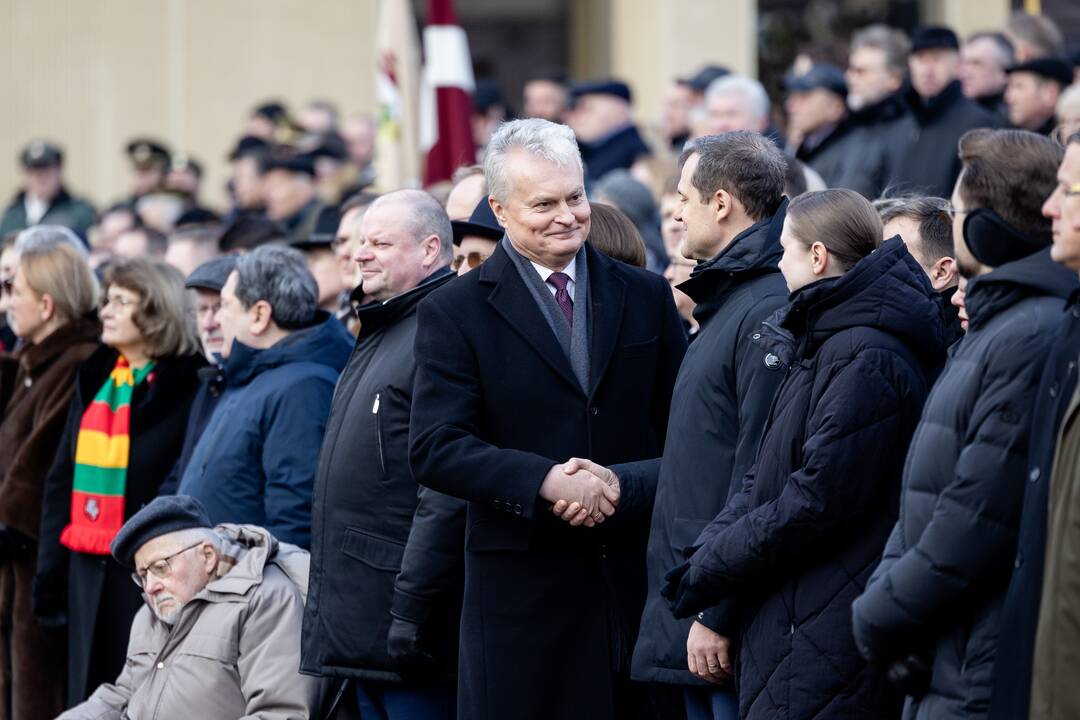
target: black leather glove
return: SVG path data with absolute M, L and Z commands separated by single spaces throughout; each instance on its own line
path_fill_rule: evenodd
M 704 572 L 688 561 L 668 572 L 665 576 L 665 584 L 661 591 L 662 596 L 669 600 L 671 610 L 676 618 L 682 618 L 689 617 L 715 604 L 715 598 L 707 597 L 703 581 Z
M 920 698 L 928 691 L 932 674 L 932 659 L 929 655 L 912 653 L 900 660 L 895 661 L 888 669 L 886 674 L 890 682 L 903 693 L 914 698 Z
M 409 674 L 414 674 L 434 670 L 436 663 L 435 658 L 422 649 L 421 639 L 422 629 L 420 624 L 394 617 L 388 632 L 387 647 L 390 657 L 403 672 Z

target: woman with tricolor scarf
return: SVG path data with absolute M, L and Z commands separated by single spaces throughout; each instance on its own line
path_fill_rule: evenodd
M 80 368 L 63 439 L 46 482 L 37 575 L 33 592 L 34 612 L 43 624 L 68 628 L 68 706 L 81 702 L 102 682 L 114 682 L 125 660 L 131 622 L 143 599 L 131 586 L 130 571 L 109 556 L 109 543 L 126 520 L 154 497 L 181 450 L 191 400 L 197 391 L 198 371 L 205 363 L 200 352 L 191 297 L 186 294 L 180 272 L 162 262 L 141 258 L 117 262 L 106 271 L 101 311 L 102 345 Z

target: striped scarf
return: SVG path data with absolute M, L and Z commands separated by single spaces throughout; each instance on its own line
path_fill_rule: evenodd
M 125 488 L 130 445 L 130 416 L 133 391 L 153 370 L 153 362 L 134 372 L 121 354 L 105 383 L 95 396 L 82 416 L 77 439 L 70 522 L 61 533 L 61 543 L 73 551 L 108 556 L 110 543 L 124 523 Z

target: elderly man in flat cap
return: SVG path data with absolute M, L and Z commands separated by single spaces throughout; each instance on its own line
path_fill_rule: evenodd
M 277 541 L 265 529 L 251 525 L 221 525 L 212 528 L 204 507 L 192 497 L 164 496 L 154 500 L 128 520 L 112 542 L 111 551 L 116 560 L 133 568 L 133 580 L 147 600 L 132 624 L 127 661 L 115 683 L 100 685 L 88 700 L 60 715 L 60 720 L 119 718 L 198 718 L 257 717 L 267 719 L 308 718 L 317 712 L 323 689 L 321 681 L 298 673 L 301 622 L 307 586 L 309 557 L 306 551 Z

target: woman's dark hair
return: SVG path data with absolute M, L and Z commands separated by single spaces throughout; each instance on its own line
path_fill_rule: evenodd
M 807 246 L 820 241 L 837 261 L 841 269 L 846 272 L 860 260 L 872 253 L 882 242 L 882 223 L 872 204 L 861 195 L 851 190 L 839 188 L 805 193 L 790 201 L 787 212 L 787 219 L 792 233 L 798 241 Z
M 629 218 L 621 211 L 614 207 L 603 203 L 591 203 L 591 224 L 588 241 L 596 250 L 616 260 L 641 268 L 646 268 L 646 247 L 641 235 Z

